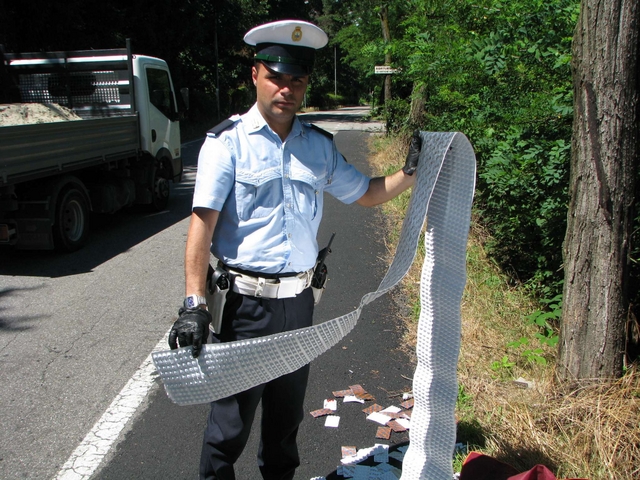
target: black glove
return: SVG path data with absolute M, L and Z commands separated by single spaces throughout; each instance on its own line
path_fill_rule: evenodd
M 194 358 L 199 356 L 203 343 L 206 343 L 209 335 L 209 326 L 212 320 L 211 314 L 207 310 L 198 308 L 192 309 L 179 308 L 179 317 L 175 322 L 169 334 L 169 345 L 172 350 L 178 348 L 176 341 L 177 339 L 181 347 L 192 345 L 192 354 Z
M 419 130 L 416 129 L 413 134 L 410 145 L 405 164 L 403 168 L 404 173 L 408 175 L 413 175 L 417 167 L 418 162 L 421 150 L 422 141 L 421 139 Z

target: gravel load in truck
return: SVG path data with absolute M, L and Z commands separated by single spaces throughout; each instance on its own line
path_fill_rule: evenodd
M 20 104 L 0 104 L 0 126 L 36 124 L 66 121 L 81 120 L 80 117 L 68 108 L 58 104 L 18 103 Z

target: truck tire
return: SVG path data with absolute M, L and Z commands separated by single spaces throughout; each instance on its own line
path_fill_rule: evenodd
M 69 186 L 60 192 L 56 205 L 55 216 L 53 228 L 54 246 L 61 251 L 72 252 L 81 248 L 86 242 L 89 230 L 89 205 L 83 191 L 79 188 L 75 186 Z
M 154 172 L 152 189 L 152 201 L 151 206 L 154 211 L 159 212 L 167 209 L 170 195 L 170 185 L 169 174 L 164 161 L 157 161 L 155 165 Z

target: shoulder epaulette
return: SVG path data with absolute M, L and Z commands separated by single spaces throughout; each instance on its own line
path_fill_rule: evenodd
M 309 127 L 323 135 L 331 140 L 333 140 L 333 134 L 321 128 L 314 124 L 310 123 L 306 123 L 305 125 L 309 126 Z
M 212 135 L 217 136 L 224 131 L 228 129 L 237 122 L 239 118 L 232 117 L 223 121 L 209 130 L 207 133 Z

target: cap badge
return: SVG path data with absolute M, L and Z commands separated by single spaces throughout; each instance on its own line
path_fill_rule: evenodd
M 302 31 L 300 26 L 297 26 L 292 33 L 291 37 L 292 41 L 297 42 L 301 41 L 302 37 Z

